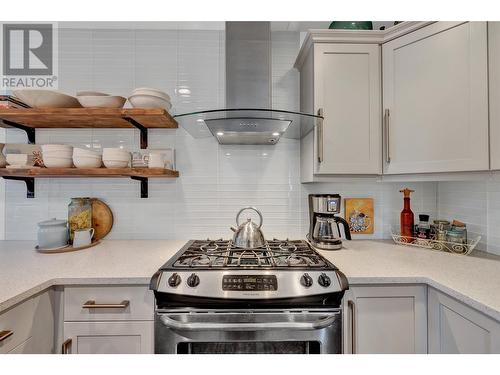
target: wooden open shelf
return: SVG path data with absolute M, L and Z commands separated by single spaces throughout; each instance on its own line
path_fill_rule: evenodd
M 151 178 L 160 177 L 167 178 L 172 177 L 174 178 L 179 176 L 179 172 L 173 170 L 161 168 L 83 168 L 42 168 L 0 168 L 0 177 L 10 176 L 15 177 L 28 177 L 41 178 L 58 177 L 62 178 L 81 177 L 138 177 Z
M 166 110 L 154 108 L 133 108 L 129 109 L 109 108 L 31 108 L 24 109 L 9 108 L 0 108 L 0 119 L 5 120 L 33 128 L 135 128 L 128 119 L 132 119 L 136 121 L 146 128 L 177 128 L 178 124 Z M 10 127 L 7 123 L 3 127 Z
M 174 178 L 179 177 L 179 172 L 174 170 L 159 168 L 101 168 L 10 168 L 0 168 L 0 178 L 25 181 L 27 189 L 27 198 L 34 198 L 34 178 L 67 178 L 90 177 L 101 177 L 108 178 L 113 177 L 117 178 L 122 177 L 129 177 L 141 182 L 141 198 L 148 198 L 148 178 Z
M 34 129 L 39 128 L 51 129 L 62 128 L 136 128 L 140 130 L 141 138 L 141 148 L 147 148 L 147 130 L 152 128 L 159 129 L 178 128 L 178 123 L 165 109 L 153 108 L 132 108 L 128 109 L 108 108 L 0 108 L 0 127 L 9 128 L 16 128 L 24 130 L 27 134 L 29 143 L 35 143 L 35 133 Z

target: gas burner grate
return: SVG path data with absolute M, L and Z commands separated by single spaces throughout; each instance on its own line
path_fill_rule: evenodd
M 190 245 L 173 263 L 173 268 L 226 268 L 230 269 L 239 267 L 244 268 L 291 268 L 295 267 L 316 268 L 329 267 L 321 256 L 320 256 L 311 248 L 307 242 L 300 240 L 282 240 L 274 239 L 266 242 L 265 246 L 259 248 L 247 249 L 243 249 L 235 247 L 232 241 L 219 239 L 215 240 L 206 239 L 208 240 L 195 240 Z

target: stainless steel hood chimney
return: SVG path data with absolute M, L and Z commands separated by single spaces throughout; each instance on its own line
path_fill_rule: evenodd
M 277 143 L 281 137 L 299 139 L 313 129 L 315 121 L 321 121 L 323 117 L 312 114 L 272 109 L 272 88 L 271 27 L 270 22 L 226 22 L 226 108 L 180 114 L 173 117 L 195 138 L 205 137 L 213 135 L 222 144 L 258 144 L 273 145 Z

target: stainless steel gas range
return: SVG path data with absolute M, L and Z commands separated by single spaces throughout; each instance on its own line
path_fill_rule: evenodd
M 263 247 L 250 249 L 236 248 L 232 241 L 218 240 L 195 240 L 189 242 L 169 261 L 156 272 L 152 278 L 150 288 L 154 291 L 156 299 L 155 330 L 155 353 L 342 353 L 342 321 L 341 302 L 344 292 L 348 287 L 347 279 L 337 268 L 314 250 L 304 241 L 277 240 L 267 241 Z

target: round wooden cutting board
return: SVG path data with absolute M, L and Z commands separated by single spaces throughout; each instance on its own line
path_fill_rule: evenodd
M 111 230 L 113 226 L 113 215 L 111 210 L 107 204 L 100 200 L 96 198 L 92 198 L 92 226 L 95 232 L 94 234 L 93 241 L 98 241 L 105 237 Z

